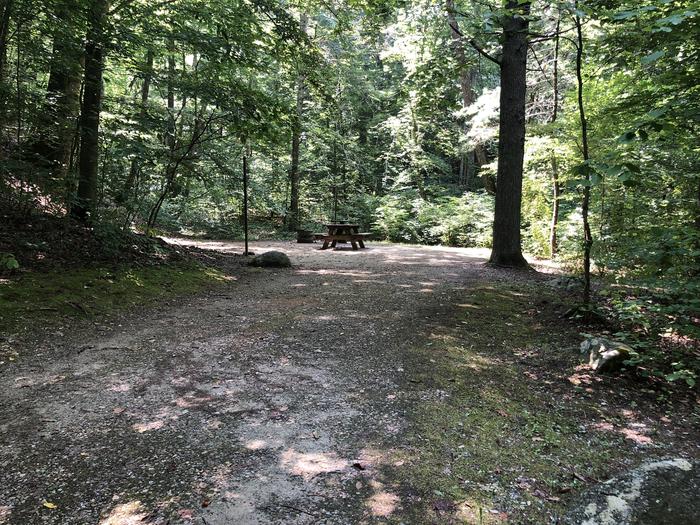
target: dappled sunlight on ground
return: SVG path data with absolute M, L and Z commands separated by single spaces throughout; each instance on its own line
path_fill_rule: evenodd
M 283 251 L 293 258 L 302 258 L 311 254 L 324 256 L 328 258 L 338 257 L 361 262 L 364 256 L 381 257 L 386 263 L 404 266 L 447 266 L 455 264 L 470 262 L 485 262 L 491 252 L 487 249 L 473 248 L 456 248 L 440 246 L 424 246 L 402 245 L 370 241 L 366 241 L 367 248 L 354 251 L 350 246 L 322 251 L 320 243 L 307 244 L 290 241 L 256 241 L 249 244 L 251 250 L 257 254 L 272 250 L 278 250 Z M 163 237 L 167 242 L 184 246 L 195 246 L 227 253 L 242 253 L 244 249 L 243 243 L 238 241 L 209 240 Z
M 592 373 L 590 368 L 587 364 L 583 364 L 576 367 L 574 373 L 568 376 L 568 381 L 573 385 L 579 387 L 587 387 L 587 391 L 592 391 L 591 386 L 603 381 L 603 378 Z
M 196 393 L 191 392 L 179 398 L 175 399 L 174 404 L 181 408 L 195 408 L 210 403 L 214 398 L 211 396 L 197 396 Z
M 138 433 L 142 433 L 161 429 L 165 424 L 165 422 L 161 420 L 157 420 L 144 423 L 137 423 L 132 426 L 134 430 L 138 432 Z
M 268 445 L 266 441 L 258 439 L 254 439 L 256 440 L 251 440 L 244 443 L 244 446 L 246 449 L 254 451 L 261 450 L 267 447 Z
M 300 476 L 307 482 L 319 474 L 341 471 L 348 467 L 349 463 L 348 461 L 337 456 L 336 452 L 329 452 L 307 453 L 298 452 L 292 449 L 287 449 L 282 454 L 280 460 L 281 467 L 294 475 Z
M 109 515 L 99 522 L 99 525 L 143 525 L 146 521 L 148 513 L 144 509 L 140 501 L 133 501 L 123 504 L 119 504 L 113 508 Z
M 645 422 L 641 421 L 641 416 L 638 412 L 627 409 L 623 409 L 619 411 L 619 416 L 616 421 L 605 420 L 594 423 L 590 426 L 595 430 L 601 432 L 615 434 L 621 436 L 639 446 L 646 446 L 654 444 L 654 439 L 650 436 L 654 431 L 649 422 Z
M 400 500 L 399 496 L 393 493 L 385 491 L 380 491 L 372 495 L 367 501 L 367 506 L 374 517 L 388 518 L 396 510 Z
M 580 356 L 558 317 L 542 318 L 539 292 L 528 293 L 529 274 L 523 277 L 483 265 L 489 251 L 370 243 L 367 250 L 318 251 L 319 246 L 283 242 L 251 243 L 255 253 L 278 249 L 291 255 L 292 270 L 240 268 L 239 280 L 111 325 L 99 318 L 48 358 L 48 351 L 6 380 L 0 377 L 12 413 L 1 422 L 11 454 L 0 457 L 19 484 L 1 488 L 0 520 L 29 524 L 43 498 L 58 506 L 40 511 L 63 522 L 117 525 L 179 523 L 289 525 L 364 523 L 549 523 L 558 500 L 606 471 L 613 455 L 645 446 L 660 453 L 665 436 L 639 405 L 613 405 L 614 391 L 595 397 L 605 383 L 580 364 Z M 199 246 L 221 249 L 227 261 L 240 261 L 241 243 L 192 241 Z M 667 432 L 678 422 L 670 411 Z

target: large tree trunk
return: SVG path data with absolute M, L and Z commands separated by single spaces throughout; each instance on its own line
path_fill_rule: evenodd
M 299 196 L 300 176 L 299 165 L 303 110 L 303 105 L 305 93 L 305 78 L 303 72 L 299 71 L 297 75 L 296 84 L 296 108 L 293 125 L 292 133 L 290 173 L 289 177 L 290 185 L 290 200 L 289 209 L 286 218 L 287 229 L 291 232 L 299 228 Z M 306 32 L 307 17 L 306 13 L 300 13 L 300 31 Z
M 505 18 L 503 26 L 504 39 L 501 63 L 501 82 L 497 180 L 495 214 L 493 232 L 493 244 L 490 262 L 499 266 L 518 267 L 527 267 L 528 265 L 522 254 L 520 225 L 525 134 L 526 66 L 528 48 L 527 35 L 529 24 L 528 18 L 531 2 L 521 3 L 517 0 L 509 0 L 506 7 L 512 12 Z
M 76 201 L 71 211 L 73 216 L 82 221 L 93 220 L 96 211 L 99 146 L 99 126 L 102 96 L 104 50 L 103 45 L 105 24 L 108 10 L 108 0 L 93 0 L 90 12 L 90 27 L 85 48 L 85 62 L 84 85 L 81 112 L 81 123 L 79 167 L 79 181 Z

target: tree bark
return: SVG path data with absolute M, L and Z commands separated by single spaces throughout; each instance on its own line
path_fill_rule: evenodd
M 85 48 L 85 62 L 84 83 L 81 113 L 80 149 L 79 164 L 79 178 L 76 202 L 71 210 L 72 215 L 79 220 L 86 222 L 94 220 L 96 210 L 99 150 L 99 127 L 102 96 L 105 24 L 109 5 L 108 0 L 93 0 L 90 10 L 90 27 Z
M 561 192 L 556 152 L 553 149 L 551 159 L 553 192 L 552 215 L 550 233 L 550 256 L 552 259 L 557 255 L 558 249 L 558 232 L 559 212 L 560 204 L 559 200 Z M 553 80 L 552 84 L 553 90 L 553 100 L 554 102 L 550 122 L 553 123 L 557 120 L 558 112 L 559 84 L 559 75 L 558 71 L 559 51 L 560 40 L 559 35 L 561 19 L 561 15 L 559 12 L 555 32 L 555 43 L 553 67 Z
M 11 14 L 13 6 L 13 0 L 0 0 L 0 128 L 5 124 L 6 104 L 7 102 L 3 85 L 5 81 L 5 74 L 7 59 L 7 41 L 9 33 L 9 29 L 11 18 Z
M 53 48 L 46 92 L 45 109 L 40 133 L 32 147 L 35 156 L 39 163 L 48 169 L 50 176 L 64 180 L 64 187 L 68 182 L 68 174 L 72 149 L 77 132 L 76 120 L 80 111 L 80 99 L 81 73 L 83 69 L 85 56 L 79 40 L 75 35 L 75 25 L 72 20 L 67 4 L 60 3 L 55 12 L 57 24 L 53 37 Z
M 552 214 L 550 232 L 550 254 L 551 258 L 554 258 L 558 251 L 558 235 L 557 235 L 559 211 L 560 207 L 560 187 L 558 165 L 557 157 L 555 152 L 552 152 L 551 161 L 553 185 L 553 195 Z
M 140 101 L 138 117 L 140 125 L 144 125 L 147 112 L 147 107 L 153 73 L 154 53 L 150 47 L 146 53 L 143 76 L 143 81 L 140 93 Z M 121 200 L 124 202 L 128 202 L 140 171 L 141 159 L 135 156 L 131 162 L 129 174 L 122 191 Z
M 448 25 L 450 26 L 451 40 L 450 48 L 452 48 L 459 71 L 459 82 L 463 108 L 467 108 L 475 102 L 474 83 L 474 71 L 468 67 L 467 60 L 461 33 L 459 27 L 455 14 L 455 9 L 454 0 L 446 0 L 445 5 L 447 13 Z M 485 154 L 481 145 L 477 145 L 474 149 L 467 151 L 460 160 L 460 181 L 464 179 L 466 188 L 469 189 L 470 183 L 476 171 L 477 166 L 485 163 Z M 467 127 L 465 122 L 465 127 L 464 131 L 466 135 Z M 490 191 L 489 187 L 486 191 Z
M 584 233 L 584 280 L 583 301 L 584 305 L 589 305 L 591 296 L 591 253 L 593 242 L 589 219 L 589 211 L 591 195 L 591 182 L 590 169 L 586 164 L 585 175 L 586 183 L 584 186 L 584 193 L 582 205 L 582 217 Z M 577 98 L 581 128 L 582 152 L 584 163 L 588 163 L 590 159 L 587 130 L 587 124 L 584 105 L 583 94 L 583 80 L 582 73 L 583 51 L 583 40 L 581 19 L 577 12 L 575 19 L 577 37 L 576 60 Z M 574 2 L 574 6 L 577 11 L 578 8 L 578 2 Z
M 299 165 L 302 125 L 303 109 L 303 105 L 305 93 L 305 76 L 300 69 L 297 74 L 296 85 L 296 105 L 292 131 L 291 155 L 290 176 L 289 174 L 290 186 L 290 203 L 288 212 L 286 217 L 287 229 L 291 231 L 297 230 L 299 226 L 299 220 L 300 176 Z M 304 13 L 300 13 L 300 30 L 305 33 L 307 22 L 307 15 Z
M 13 4 L 13 0 L 1 0 L 0 5 L 0 83 L 4 82 L 5 78 L 5 69 L 7 57 L 7 40 L 9 33 L 9 28 Z
M 501 62 L 501 82 L 497 181 L 493 241 L 490 263 L 501 266 L 526 268 L 528 265 L 522 254 L 520 226 L 525 135 L 526 65 L 528 48 L 527 35 L 529 24 L 527 17 L 530 11 L 531 2 L 521 3 L 517 0 L 509 0 L 506 5 L 510 12 L 503 21 L 504 41 Z

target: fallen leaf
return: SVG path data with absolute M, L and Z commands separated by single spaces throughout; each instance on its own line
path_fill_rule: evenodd
M 43 506 L 49 509 L 53 509 L 57 508 L 57 505 L 51 502 L 45 501 L 43 502 Z

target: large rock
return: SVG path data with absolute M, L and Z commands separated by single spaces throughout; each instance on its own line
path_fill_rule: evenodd
M 253 266 L 262 267 L 291 267 L 291 262 L 289 258 L 285 253 L 277 251 L 270 251 L 261 254 L 253 258 L 249 264 Z
M 617 371 L 624 365 L 624 361 L 630 358 L 634 350 L 626 344 L 609 340 L 601 337 L 590 337 L 581 343 L 580 347 L 581 353 L 589 354 L 589 366 L 596 372 L 600 373 Z
M 700 512 L 700 466 L 697 461 L 693 462 L 680 458 L 648 462 L 622 476 L 597 485 L 583 496 L 580 502 L 565 515 L 561 523 L 569 525 L 688 525 L 699 522 Z
M 584 286 L 584 282 L 582 278 L 575 276 L 562 275 L 548 281 L 547 282 L 548 285 L 554 288 L 562 288 L 568 292 L 572 292 L 582 290 Z

